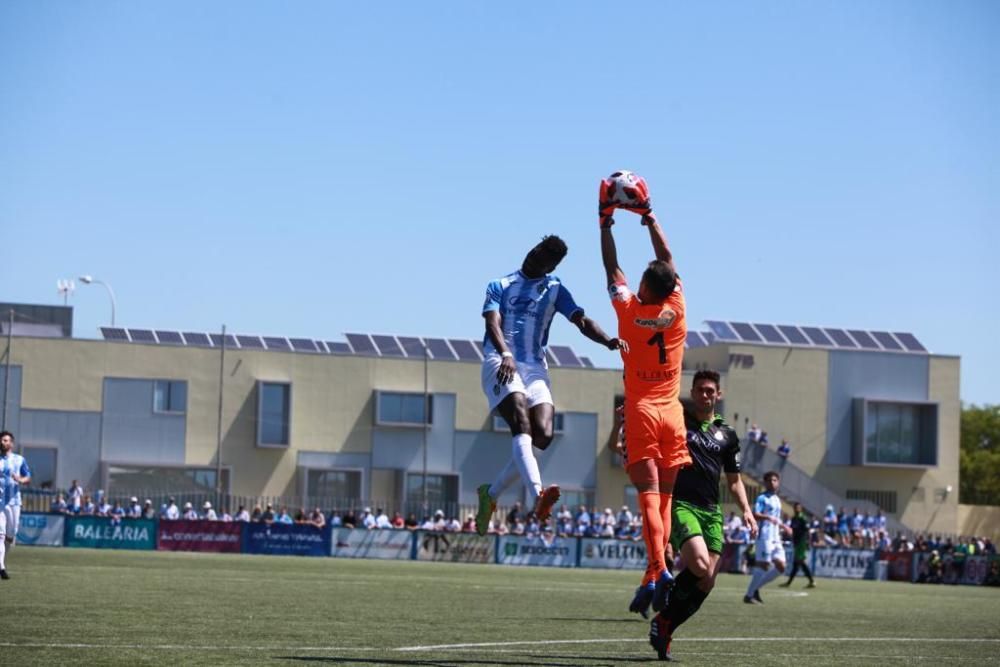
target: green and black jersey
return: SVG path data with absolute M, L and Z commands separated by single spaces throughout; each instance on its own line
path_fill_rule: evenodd
M 793 544 L 798 545 L 808 545 L 809 537 L 809 521 L 807 517 L 804 513 L 798 513 L 791 520 L 791 526 L 793 533 Z
M 702 422 L 688 412 L 684 412 L 687 434 L 687 444 L 692 460 L 692 464 L 681 469 L 678 473 L 674 488 L 673 498 L 705 507 L 713 507 L 719 504 L 719 484 L 721 472 L 734 473 L 740 472 L 740 447 L 739 438 L 734 430 L 724 422 L 721 416 L 717 415 L 711 421 Z

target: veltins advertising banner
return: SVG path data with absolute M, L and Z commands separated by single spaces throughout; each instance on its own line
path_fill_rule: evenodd
M 138 519 L 116 520 L 104 517 L 67 517 L 66 546 L 77 547 L 146 550 L 153 550 L 156 545 L 156 520 Z
M 578 549 L 578 540 L 572 537 L 568 538 L 555 537 L 547 538 L 540 536 L 527 537 L 506 535 L 500 537 L 497 552 L 497 562 L 509 565 L 528 565 L 566 567 L 576 567 Z
M 242 525 L 238 523 L 202 520 L 161 520 L 158 527 L 157 550 L 237 553 L 241 552 Z
M 472 533 L 454 533 L 431 531 L 418 531 L 416 535 L 417 543 L 417 560 L 455 562 L 480 563 L 495 563 L 496 551 L 496 537 L 491 535 L 482 536 Z
M 813 572 L 815 576 L 824 577 L 859 579 L 874 576 L 875 551 L 865 549 L 847 549 L 821 548 L 813 550 L 814 563 Z
M 30 513 L 21 515 L 16 540 L 19 545 L 48 546 L 62 546 L 65 527 L 65 517 L 61 515 L 37 514 Z
M 334 528 L 332 532 L 331 547 L 331 555 L 335 557 L 389 559 L 410 559 L 414 534 L 407 530 L 374 530 L 339 528 Z
M 646 566 L 646 549 L 643 541 L 588 538 L 581 538 L 579 566 L 589 568 L 616 569 L 645 570 Z
M 313 525 L 244 523 L 243 548 L 245 553 L 280 555 L 325 556 L 330 553 L 330 528 L 321 529 Z

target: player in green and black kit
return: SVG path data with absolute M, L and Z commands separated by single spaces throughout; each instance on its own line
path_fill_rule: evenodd
M 794 503 L 795 514 L 791 521 L 792 534 L 794 549 L 794 564 L 788 580 L 779 586 L 789 587 L 800 568 L 809 579 L 808 588 L 815 588 L 813 576 L 807 564 L 809 545 L 809 520 L 800 503 Z
M 722 395 L 719 373 L 703 369 L 694 375 L 691 392 L 694 410 L 685 414 L 688 447 L 693 463 L 680 470 L 675 481 L 671 540 L 675 550 L 680 550 L 684 567 L 677 576 L 666 607 L 651 621 L 650 642 L 662 660 L 670 660 L 670 643 L 673 632 L 699 609 L 714 585 L 723 548 L 723 517 L 719 504 L 719 485 L 721 473 L 725 472 L 729 490 L 736 499 L 752 536 L 756 537 L 757 525 L 740 476 L 739 437 L 714 410 Z

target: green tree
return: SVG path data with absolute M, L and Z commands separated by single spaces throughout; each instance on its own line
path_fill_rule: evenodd
M 960 466 L 960 491 L 959 498 L 961 503 L 984 505 L 1000 505 L 1000 405 L 985 405 L 981 407 L 974 405 L 963 406 L 961 415 Z

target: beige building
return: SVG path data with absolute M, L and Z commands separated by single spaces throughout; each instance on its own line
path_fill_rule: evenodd
M 73 339 L 55 331 L 19 335 L 16 326 L 9 355 L 10 375 L 0 370 L 6 423 L 35 469 L 35 483 L 65 489 L 74 479 L 116 495 L 213 493 L 219 468 L 223 490 L 235 496 L 274 496 L 300 504 L 376 504 L 419 512 L 426 488 L 428 504 L 451 512 L 474 503 L 476 485 L 491 480 L 510 455 L 510 437 L 488 412 L 480 386 L 481 345 L 479 341 L 349 334 L 341 341 L 228 335 L 224 352 L 219 334 L 123 329 L 103 329 L 104 340 Z M 726 418 L 742 435 L 753 421 L 769 433 L 771 447 L 743 455 L 752 475 L 772 466 L 781 466 L 787 492 L 818 513 L 828 504 L 871 509 L 876 504 L 914 530 L 958 532 L 959 358 L 928 354 L 911 335 L 822 329 L 827 340 L 813 341 L 810 328 L 710 322 L 708 332 L 690 332 L 685 375 L 700 367 L 722 371 Z M 607 447 L 613 407 L 621 391 L 621 369 L 598 369 L 566 347 L 553 346 L 548 353 L 557 413 L 555 442 L 540 458 L 543 481 L 562 485 L 567 503 L 617 507 L 632 498 L 625 472 Z M 783 437 L 791 444 L 791 456 L 783 461 L 773 453 Z M 518 484 L 500 502 L 514 502 L 524 492 Z

